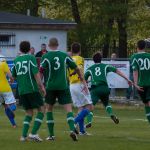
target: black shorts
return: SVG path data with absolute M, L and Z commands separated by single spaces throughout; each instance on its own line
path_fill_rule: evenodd
M 148 103 L 150 100 L 150 86 L 147 86 L 143 87 L 144 92 L 140 91 L 138 91 L 139 94 L 144 104 Z
M 65 89 L 67 90 L 47 90 L 47 95 L 46 93 L 45 101 L 47 104 L 54 105 L 56 103 L 56 99 L 58 99 L 58 103 L 62 105 L 68 104 L 72 103 L 71 94 L 70 93 L 70 89 Z
M 37 109 L 44 105 L 43 99 L 39 92 L 33 92 L 35 93 L 23 94 L 25 95 L 20 95 L 20 100 L 25 110 L 33 109 Z
M 104 106 L 107 106 L 109 102 L 109 97 L 110 91 L 108 87 L 109 86 L 104 85 L 100 85 L 98 86 L 93 87 L 95 86 L 93 86 L 90 91 L 91 96 L 93 104 L 93 106 L 94 104 L 95 106 L 100 99 Z

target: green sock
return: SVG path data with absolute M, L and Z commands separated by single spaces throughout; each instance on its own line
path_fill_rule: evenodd
M 113 114 L 111 105 L 108 105 L 104 108 L 106 108 L 106 111 L 109 115 L 110 116 Z
M 146 116 L 150 124 L 150 107 L 149 106 L 145 106 L 145 110 Z
M 70 131 L 74 131 L 75 127 L 74 126 L 74 117 L 73 112 L 68 112 L 67 115 L 67 120 L 70 130 Z
M 22 135 L 23 137 L 27 137 L 28 130 L 29 130 L 30 123 L 32 119 L 32 117 L 30 116 L 26 115 L 24 121 L 23 122 L 23 126 Z
M 93 117 L 93 112 L 90 112 L 87 116 L 87 123 L 92 123 Z
M 48 125 L 49 134 L 50 136 L 54 136 L 54 122 L 53 113 L 51 112 L 47 112 L 47 127 Z
M 40 127 L 44 117 L 44 114 L 42 112 L 38 112 L 34 122 L 33 128 L 31 133 L 34 134 L 36 134 Z

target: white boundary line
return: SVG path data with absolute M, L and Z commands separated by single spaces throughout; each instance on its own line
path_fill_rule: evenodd
M 137 118 L 132 119 L 131 117 L 131 119 L 127 118 L 126 119 L 122 118 L 119 119 L 122 121 L 130 120 L 133 121 L 139 121 L 148 122 L 147 119 Z M 94 115 L 94 118 L 109 119 L 111 118 L 109 117 L 107 117 Z M 59 111 L 54 111 L 54 113 L 61 114 L 63 114 Z M 24 111 L 23 109 L 19 109 L 19 110 Z
M 141 121 L 148 122 L 146 121 L 148 120 L 139 118 L 135 119 L 131 119 L 127 118 L 129 119 L 120 119 L 123 120 L 128 120 Z M 110 117 L 106 117 L 94 116 L 96 118 L 106 119 L 110 119 Z

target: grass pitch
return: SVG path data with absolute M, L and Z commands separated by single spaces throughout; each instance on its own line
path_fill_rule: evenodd
M 3 108 L 1 106 L 0 113 L 0 149 L 3 150 L 61 150 L 150 150 L 150 126 L 146 120 L 143 108 L 139 107 L 135 107 L 119 106 L 113 105 L 113 110 L 120 120 L 120 124 L 116 125 L 112 121 L 107 115 L 103 107 L 97 106 L 94 112 L 94 119 L 92 128 L 87 131 L 93 135 L 91 136 L 79 136 L 79 142 L 74 142 L 70 139 L 68 130 L 68 126 L 66 122 L 66 114 L 62 107 L 56 106 L 54 113 L 55 123 L 55 129 L 56 141 L 43 141 L 42 143 L 28 142 L 23 143 L 19 141 L 22 129 L 22 123 L 24 116 L 24 111 L 19 108 L 16 112 L 16 118 L 18 126 L 16 129 L 13 129 L 8 121 L 8 120 L 4 114 Z M 39 135 L 44 139 L 48 136 L 47 130 L 46 121 L 44 120 L 40 130 Z

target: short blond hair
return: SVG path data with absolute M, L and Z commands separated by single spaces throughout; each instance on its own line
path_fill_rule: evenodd
M 51 38 L 49 41 L 49 46 L 53 46 L 51 47 L 55 46 L 58 46 L 59 44 L 58 43 L 58 39 L 56 38 Z

